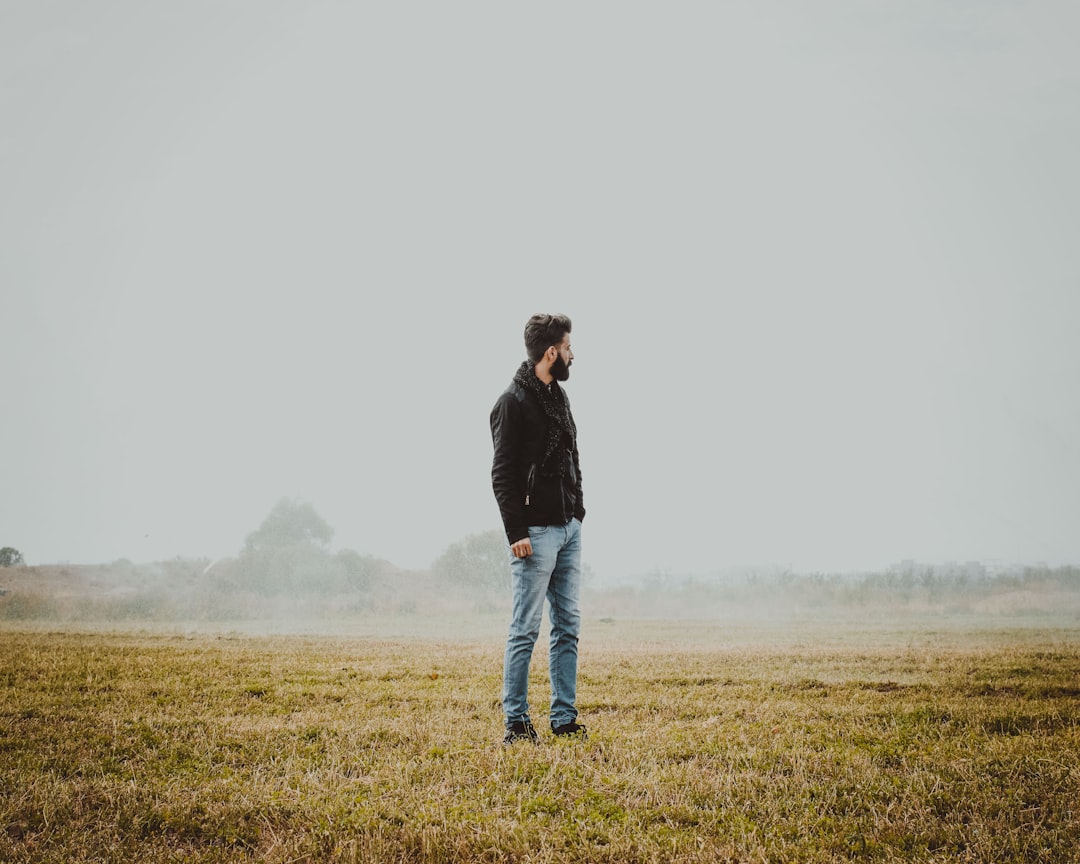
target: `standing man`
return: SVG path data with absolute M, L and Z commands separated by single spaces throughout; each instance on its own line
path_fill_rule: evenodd
M 579 628 L 581 522 L 585 515 L 575 425 L 567 398 L 559 383 L 568 380 L 573 359 L 570 341 L 571 320 L 563 315 L 535 315 L 526 323 L 524 338 L 527 355 L 506 391 L 499 397 L 489 417 L 494 447 L 492 482 L 509 545 L 512 582 L 512 617 L 506 646 L 502 698 L 506 729 L 504 745 L 520 740 L 539 740 L 530 718 L 527 695 L 530 661 L 539 632 L 545 596 L 549 604 L 551 701 L 549 719 L 554 735 L 585 738 L 585 727 L 577 723 L 576 690 Z

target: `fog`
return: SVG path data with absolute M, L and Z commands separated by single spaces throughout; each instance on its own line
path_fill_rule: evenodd
M 506 577 L 488 584 L 443 571 L 402 571 L 387 562 L 352 556 L 353 570 L 345 573 L 338 555 L 323 560 L 324 567 L 314 569 L 292 556 L 291 573 L 272 565 L 265 571 L 248 568 L 242 560 L 199 561 L 186 559 L 137 565 L 125 560 L 108 564 L 11 567 L 0 570 L 0 630 L 118 631 L 168 634 L 345 636 L 352 638 L 468 641 L 499 645 L 511 612 Z M 764 568 L 701 577 L 655 573 L 624 585 L 602 585 L 587 575 L 582 593 L 583 639 L 591 646 L 652 642 L 704 645 L 835 643 L 943 638 L 958 634 L 995 639 L 1039 632 L 1053 641 L 1075 631 L 1080 617 L 1080 568 L 990 569 L 974 563 L 936 567 L 906 561 L 883 572 L 859 574 L 801 574 Z M 540 644 L 547 643 L 548 621 L 543 622 Z
M 460 538 L 500 527 L 490 484 L 489 409 L 522 358 L 523 323 L 538 310 L 570 314 L 575 362 L 567 388 L 578 424 L 586 504 L 584 556 L 597 586 L 674 574 L 886 571 L 901 561 L 1060 565 L 1080 563 L 1080 353 L 1075 348 L 1080 309 L 1080 59 L 1074 47 L 1080 8 L 1069 2 L 850 3 L 829 0 L 743 4 L 349 5 L 326 3 L 0 3 L 0 546 L 16 546 L 29 564 L 212 560 L 238 555 L 246 537 L 284 495 L 308 501 L 335 530 L 332 545 L 420 572 Z

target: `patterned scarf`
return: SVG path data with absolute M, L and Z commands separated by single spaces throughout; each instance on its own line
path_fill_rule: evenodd
M 540 472 L 546 476 L 565 476 L 567 460 L 561 458 L 561 451 L 571 448 L 575 435 L 575 430 L 565 397 L 557 381 L 553 381 L 549 388 L 536 376 L 533 364 L 526 359 L 520 366 L 514 376 L 514 381 L 537 397 L 549 422 L 544 454 L 540 464 Z M 553 462 L 552 456 L 558 456 Z

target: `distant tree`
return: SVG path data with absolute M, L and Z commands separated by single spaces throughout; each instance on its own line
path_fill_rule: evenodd
M 376 560 L 369 556 L 365 556 L 351 549 L 342 549 L 332 557 L 334 579 L 344 588 L 359 592 L 365 592 L 370 588 L 377 566 Z
M 4 547 L 0 549 L 0 567 L 20 566 L 24 564 L 24 559 L 22 554 L 16 549 L 12 547 Z
M 257 530 L 247 536 L 244 551 L 250 552 L 294 546 L 299 544 L 326 551 L 335 531 L 317 514 L 311 503 L 285 498 L 277 503 Z
M 498 529 L 487 532 L 471 535 L 447 548 L 432 564 L 432 572 L 437 576 L 450 582 L 493 589 L 506 587 L 509 583 L 509 555 L 505 534 Z
M 310 503 L 287 498 L 279 501 L 257 530 L 249 534 L 239 557 L 240 570 L 246 582 L 266 593 L 303 590 L 326 590 L 344 568 L 332 566 L 329 550 L 334 531 L 317 513 Z

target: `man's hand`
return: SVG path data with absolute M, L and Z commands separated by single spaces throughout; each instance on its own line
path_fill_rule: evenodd
M 520 558 L 525 558 L 531 556 L 533 552 L 530 537 L 526 537 L 512 544 L 510 548 L 515 557 Z

